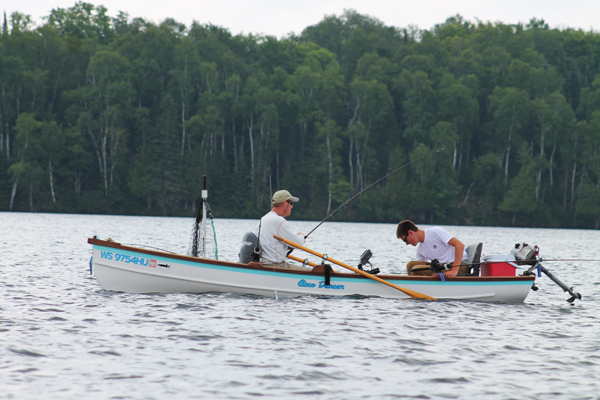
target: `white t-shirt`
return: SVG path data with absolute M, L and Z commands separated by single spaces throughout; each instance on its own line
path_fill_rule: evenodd
M 271 211 L 261 218 L 262 224 L 260 227 L 260 236 L 261 262 L 266 263 L 277 263 L 286 261 L 287 257 L 288 246 L 284 243 L 272 237 L 276 235 L 299 244 L 304 244 L 305 240 L 303 235 L 293 230 L 290 223 L 285 219 L 273 211 Z
M 429 261 L 436 259 L 443 264 L 454 262 L 455 258 L 455 248 L 447 243 L 454 237 L 441 227 L 433 227 L 428 229 L 424 230 L 425 234 L 424 241 L 418 244 L 417 249 L 417 260 L 424 261 Z M 467 257 L 466 251 L 463 250 L 462 260 L 466 259 Z

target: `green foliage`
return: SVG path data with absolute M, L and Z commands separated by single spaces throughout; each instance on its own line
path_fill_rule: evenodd
M 465 20 L 458 14 L 428 30 L 390 27 L 374 18 L 349 9 L 306 28 L 301 35 L 282 38 L 231 34 L 226 28 L 195 23 L 188 27 L 170 18 L 156 24 L 121 13 L 113 19 L 104 7 L 77 1 L 73 7 L 52 9 L 44 24 L 36 28 L 28 15 L 14 13 L 0 35 L 0 210 L 175 215 L 193 215 L 193 205 L 201 195 L 203 176 L 208 176 L 214 215 L 224 217 L 257 218 L 269 208 L 269 194 L 284 187 L 301 198 L 293 217 L 318 220 L 386 174 L 414 161 L 362 194 L 334 217 L 341 220 L 394 222 L 408 217 L 419 223 L 450 223 L 598 228 L 600 220 L 600 34 L 569 29 L 550 29 L 544 21 L 533 18 L 527 26 Z
M 535 211 L 537 205 L 535 199 L 535 171 L 533 161 L 529 149 L 524 142 L 519 152 L 519 155 L 522 166 L 517 176 L 512 179 L 510 183 L 510 187 L 503 201 L 500 205 L 501 210 L 516 213 L 529 213 Z

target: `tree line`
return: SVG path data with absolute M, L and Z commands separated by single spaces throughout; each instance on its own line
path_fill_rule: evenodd
M 269 208 L 269 194 L 283 187 L 302 199 L 294 211 L 294 218 L 319 220 L 384 175 L 429 153 L 436 152 L 407 166 L 363 194 L 336 215 L 337 220 L 387 222 L 410 219 L 420 223 L 596 228 L 600 226 L 600 33 L 571 29 L 550 29 L 544 21 L 533 19 L 526 25 L 467 21 L 456 15 L 428 30 L 387 26 L 375 18 L 348 10 L 280 39 L 270 36 L 232 35 L 226 28 L 194 22 L 190 27 L 168 18 L 158 25 L 123 13 L 110 18 L 105 7 L 79 2 L 70 8 L 54 9 L 37 28 L 29 16 L 17 12 L 4 17 L 0 39 L 0 211 L 20 211 L 168 215 L 192 215 L 202 189 L 202 176 L 208 176 L 210 199 L 216 217 L 257 218 Z

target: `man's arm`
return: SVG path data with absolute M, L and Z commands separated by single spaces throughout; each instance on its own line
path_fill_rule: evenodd
M 447 243 L 455 248 L 455 258 L 453 264 L 453 268 L 449 271 L 444 272 L 444 277 L 454 277 L 458 274 L 460 263 L 461 265 L 465 246 L 461 241 L 454 237 L 452 237 Z
M 305 243 L 304 235 L 300 232 L 295 232 L 290 223 L 286 219 L 280 226 L 277 233 L 280 236 L 284 238 L 292 241 L 301 245 Z

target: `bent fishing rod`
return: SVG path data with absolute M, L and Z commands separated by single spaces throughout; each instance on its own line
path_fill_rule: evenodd
M 361 191 L 356 194 L 341 205 L 335 210 L 326 217 L 313 229 L 304 237 L 305 239 L 313 232 L 319 227 L 327 220 L 345 206 L 381 181 L 404 168 L 431 155 L 439 152 L 445 150 L 442 148 L 431 152 L 398 168 L 389 173 L 373 183 Z

